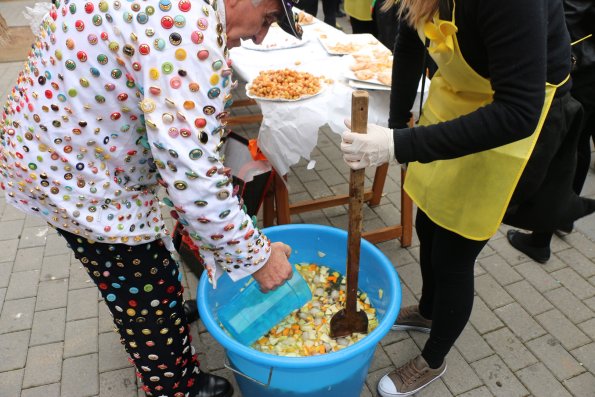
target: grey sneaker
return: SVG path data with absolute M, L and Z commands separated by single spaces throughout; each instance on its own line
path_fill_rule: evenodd
M 431 369 L 423 357 L 419 355 L 402 366 L 382 377 L 377 386 L 378 392 L 382 397 L 399 397 L 412 395 L 428 385 L 435 380 L 442 376 L 446 370 L 446 365 L 445 361 L 438 369 Z
M 418 305 L 414 305 L 410 306 L 404 307 L 401 308 L 397 319 L 395 323 L 392 327 L 392 330 L 413 330 L 426 333 L 430 333 L 432 321 L 424 318 L 420 314 Z

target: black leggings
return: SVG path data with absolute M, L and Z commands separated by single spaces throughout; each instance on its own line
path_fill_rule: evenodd
M 192 391 L 199 365 L 194 349 L 190 344 L 189 326 L 183 310 L 181 275 L 177 264 L 161 240 L 134 246 L 119 244 L 93 242 L 62 230 L 57 231 L 66 239 L 76 258 L 81 261 L 90 276 L 98 287 L 112 315 L 119 332 L 122 343 L 129 354 L 131 362 L 136 366 L 136 373 L 143 383 L 143 389 L 148 396 L 183 397 L 187 393 Z
M 422 211 L 418 209 L 416 219 L 416 228 L 420 243 L 420 264 L 423 283 L 422 294 L 419 305 L 420 314 L 424 317 L 433 320 L 430 335 L 421 354 L 432 368 L 438 368 L 467 323 L 471 313 L 474 297 L 474 264 L 477 257 L 487 242 L 470 240 L 437 225 Z

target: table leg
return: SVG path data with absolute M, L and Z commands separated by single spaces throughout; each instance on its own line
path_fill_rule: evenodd
M 275 194 L 275 203 L 277 219 L 277 225 L 287 224 L 291 223 L 291 220 L 289 206 L 289 197 L 287 188 L 285 182 L 286 184 L 287 176 L 282 176 L 275 172 L 274 188 Z
M 373 194 L 372 199 L 367 203 L 371 206 L 379 205 L 381 200 L 385 182 L 388 172 L 389 166 L 388 162 L 376 168 L 375 174 L 373 182 L 372 189 Z

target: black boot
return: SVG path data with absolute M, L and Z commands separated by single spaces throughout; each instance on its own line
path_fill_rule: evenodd
M 188 323 L 191 323 L 198 320 L 199 316 L 199 313 L 197 305 L 197 301 L 194 299 L 186 299 L 183 305 L 183 309 L 185 314 L 187 318 Z
M 532 245 L 531 237 L 532 235 L 528 233 L 524 233 L 517 230 L 512 229 L 507 232 L 507 238 L 509 242 L 512 246 L 526 255 L 537 262 L 544 264 L 549 260 L 551 253 L 549 246 L 536 246 Z
M 231 397 L 234 391 L 231 383 L 222 377 L 201 371 L 196 378 L 195 386 L 196 393 L 192 397 Z

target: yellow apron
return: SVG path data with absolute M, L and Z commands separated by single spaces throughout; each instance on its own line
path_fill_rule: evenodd
M 415 162 L 409 164 L 404 187 L 415 203 L 437 224 L 446 229 L 472 240 L 487 240 L 495 234 L 502 220 L 511 197 L 536 143 L 557 88 L 563 83 L 556 85 L 547 83 L 545 101 L 537 127 L 532 135 L 524 139 L 493 149 L 448 160 L 440 160 L 425 164 Z M 433 77 L 420 122 L 421 125 L 429 125 L 454 119 L 472 112 L 492 102 L 494 93 L 489 80 L 476 73 L 466 62 L 461 53 L 457 39 L 453 8 L 452 21 L 440 20 L 438 15 L 417 30 L 424 43 L 426 36 L 430 41 L 429 52 L 439 69 Z
M 371 9 L 373 0 L 344 0 L 344 9 L 347 15 L 348 15 L 362 21 L 372 21 L 372 13 Z

